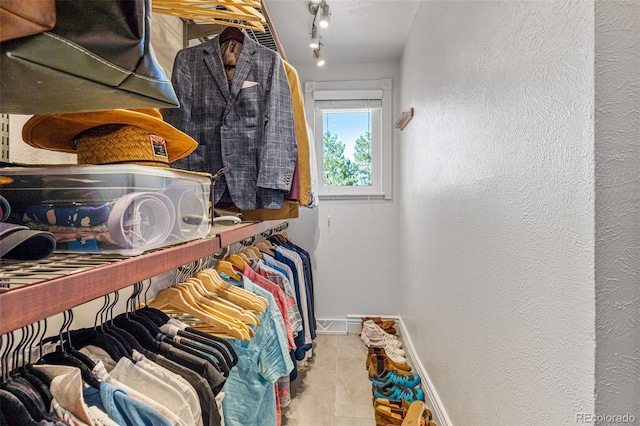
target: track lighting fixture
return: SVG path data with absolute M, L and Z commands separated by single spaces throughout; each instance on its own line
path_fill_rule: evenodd
M 314 49 L 313 53 L 313 57 L 315 61 L 317 66 L 320 67 L 324 65 L 325 64 L 325 60 L 324 59 L 321 55 L 320 51 L 320 47 L 316 48 L 318 49 Z
M 316 26 L 312 24 L 311 40 L 310 38 L 309 47 L 312 49 L 316 49 L 319 47 L 320 43 L 319 39 L 318 30 Z
M 312 24 L 311 35 L 309 46 L 313 51 L 313 57 L 316 63 L 319 67 L 324 65 L 325 61 L 320 52 L 322 45 L 320 41 L 318 28 L 324 29 L 328 28 L 331 14 L 329 6 L 325 0 L 311 0 L 308 4 L 308 12 L 314 16 Z

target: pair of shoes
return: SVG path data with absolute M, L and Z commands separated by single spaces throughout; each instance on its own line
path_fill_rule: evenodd
M 368 349 L 368 356 L 366 362 L 366 366 L 370 373 L 369 377 L 372 379 L 374 374 L 382 374 L 386 370 L 402 370 L 411 371 L 411 367 L 406 362 L 406 358 L 393 354 L 390 356 L 386 348 L 370 346 Z M 374 368 L 372 372 L 372 364 Z
M 363 328 L 360 334 L 360 337 L 367 347 L 372 346 L 377 346 L 382 347 L 386 346 L 398 348 L 402 348 L 402 342 L 394 335 L 389 334 L 385 332 L 384 334 L 379 334 L 375 331 L 365 328 Z
M 369 349 L 374 348 L 379 348 L 384 349 L 388 357 L 389 357 L 398 363 L 406 363 L 406 354 L 404 350 L 400 347 L 393 344 L 392 342 L 378 343 L 371 342 L 363 338 L 365 344 Z M 401 347 L 401 342 L 398 342 L 400 345 Z
M 425 403 L 422 401 L 413 401 L 409 406 L 407 410 L 402 423 L 401 426 L 436 426 L 431 420 L 431 411 L 427 409 Z
M 415 387 L 419 385 L 421 381 L 420 375 L 416 374 L 399 374 L 394 371 L 389 370 L 385 370 L 381 375 L 375 374 L 372 380 L 372 385 L 382 387 L 392 384 L 399 385 L 405 387 Z
M 399 338 L 394 334 L 388 333 L 387 331 L 371 320 L 367 320 L 362 323 L 362 330 L 365 331 L 369 338 L 373 340 L 382 340 L 385 336 L 389 339 L 397 340 Z
M 406 387 L 392 384 L 381 387 L 373 386 L 373 398 L 382 398 L 396 400 L 404 400 L 410 403 L 416 401 L 424 401 L 424 391 L 419 387 Z
M 414 401 L 412 404 L 402 400 L 402 405 L 376 404 L 374 401 L 374 417 L 377 426 L 435 426 L 434 422 L 430 422 L 431 417 L 431 412 L 426 407 L 422 401 Z
M 405 417 L 408 410 L 412 403 L 408 402 L 404 400 L 394 400 L 383 398 L 374 398 L 374 409 L 380 406 L 390 407 L 390 409 L 395 411 L 401 413 L 403 418 Z M 425 407 L 424 417 L 429 420 L 432 420 L 432 411 Z M 385 409 L 380 410 L 383 411 L 390 411 Z
M 363 326 L 365 321 L 373 321 L 377 325 L 386 331 L 387 333 L 395 335 L 397 332 L 395 328 L 395 320 L 384 320 L 380 317 L 364 317 L 361 319 L 361 323 Z

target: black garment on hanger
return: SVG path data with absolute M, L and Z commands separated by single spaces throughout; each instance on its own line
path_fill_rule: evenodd
M 170 317 L 160 310 L 150 307 L 146 306 L 135 310 L 135 312 L 148 318 L 152 321 L 157 325 L 160 326 L 166 323 L 170 318 Z
M 203 355 L 192 349 L 179 344 L 160 331 L 157 325 L 150 326 L 149 321 L 144 322 L 150 327 L 159 332 L 154 336 L 142 323 L 136 322 L 143 317 L 130 314 L 121 314 L 113 318 L 113 323 L 132 332 L 130 333 L 139 340 L 141 345 L 150 351 L 167 358 L 181 365 L 186 367 L 199 374 L 206 379 L 214 393 L 217 395 L 226 380 L 217 366 Z
M 19 376 L 25 379 L 38 394 L 44 403 L 44 407 L 50 407 L 51 402 L 53 398 L 50 392 L 49 388 L 49 384 L 44 382 L 37 376 L 31 373 L 31 372 L 26 366 L 16 372 Z
M 82 361 L 59 347 L 53 352 L 44 354 L 38 362 L 40 364 L 48 363 L 49 364 L 70 366 L 79 368 L 81 373 L 82 379 L 89 385 L 94 388 L 99 389 L 100 385 L 99 381 L 93 374 L 92 369 Z
M 121 357 L 126 356 L 126 350 L 116 338 L 106 333 L 98 327 L 96 328 L 86 328 L 74 330 L 70 332 L 70 338 L 73 342 L 74 347 L 78 347 L 80 348 L 91 345 L 99 347 L 106 351 L 113 360 L 117 362 Z
M 189 327 L 184 330 L 177 331 L 177 335 L 205 344 L 213 345 L 218 348 L 219 348 L 230 368 L 234 367 L 238 362 L 237 354 L 232 346 L 226 339 Z
M 130 333 L 126 330 L 122 328 L 118 327 L 114 324 L 109 324 L 104 327 L 110 334 L 114 336 L 118 336 L 121 340 L 122 344 L 129 350 L 130 350 L 129 354 L 132 355 L 134 349 L 138 351 L 142 353 L 145 349 L 141 345 L 139 341 Z
M 11 393 L 13 395 L 20 401 L 29 414 L 29 417 L 37 421 L 44 420 L 59 420 L 48 413 L 48 409 L 36 391 L 23 379 L 12 378 L 0 385 L 0 388 Z
M 32 418 L 29 412 L 19 399 L 9 391 L 0 388 L 0 412 L 7 426 L 38 426 L 38 422 Z
M 28 364 L 24 367 L 30 372 L 30 374 L 39 378 L 39 380 L 49 388 L 51 384 L 51 377 L 43 371 L 39 369 L 35 368 L 34 368 L 32 364 Z

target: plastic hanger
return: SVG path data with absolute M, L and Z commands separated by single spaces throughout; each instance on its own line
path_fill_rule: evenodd
M 242 282 L 242 278 L 236 272 L 233 268 L 233 264 L 231 262 L 224 260 L 219 260 L 214 267 L 217 272 L 221 272 L 227 274 L 231 278 L 239 282 Z
M 161 290 L 157 293 L 155 298 L 150 301 L 148 305 L 164 311 L 173 310 L 189 314 L 197 318 L 207 324 L 214 327 L 218 334 L 225 334 L 243 340 L 249 340 L 250 336 L 247 330 L 241 329 L 201 309 L 195 301 L 189 298 L 188 292 L 184 292 L 180 289 L 175 287 L 170 287 Z
M 275 256 L 275 252 L 273 250 L 274 248 L 268 240 L 264 240 L 255 244 L 255 247 L 259 249 L 259 250 L 268 254 L 271 256 Z
M 248 328 L 246 323 L 242 322 L 239 317 L 241 313 L 240 309 L 231 307 L 230 305 L 224 305 L 202 293 L 198 284 L 202 282 L 196 278 L 190 278 L 189 280 L 181 282 L 176 286 L 180 289 L 189 292 L 189 295 L 196 304 L 205 311 L 224 320 L 237 327 L 242 328 Z
M 195 276 L 200 278 L 207 288 L 211 291 L 223 297 L 240 306 L 261 313 L 265 312 L 268 303 L 266 299 L 240 287 L 232 285 L 224 281 L 218 274 L 217 270 L 213 269 L 205 269 Z M 219 261 L 219 263 L 225 261 Z
M 98 389 L 100 386 L 98 379 L 93 375 L 92 368 L 95 364 L 91 361 L 90 365 L 87 364 L 87 356 L 81 357 L 75 356 L 66 350 L 67 347 L 76 353 L 80 353 L 71 346 L 70 340 L 72 333 L 68 330 L 73 320 L 73 311 L 70 309 L 64 312 L 64 320 L 57 338 L 60 343 L 55 351 L 42 356 L 38 363 L 47 363 L 59 365 L 64 365 L 76 367 L 80 369 L 83 381 L 92 387 Z M 67 338 L 67 346 L 63 338 L 63 330 L 66 330 Z
M 260 262 L 259 261 L 261 260 L 262 256 L 261 252 L 254 246 L 250 246 L 252 247 L 248 247 L 242 252 L 247 255 L 251 260 Z
M 243 323 L 249 325 L 259 325 L 260 322 L 257 316 L 252 312 L 220 296 L 214 292 L 208 290 L 201 279 L 193 277 L 184 282 L 192 284 L 202 298 L 200 301 L 205 305 L 209 306 L 214 309 L 218 309 L 224 313 L 236 318 Z
M 241 258 L 244 262 L 245 265 L 251 265 L 251 260 L 245 253 L 241 252 L 240 252 L 230 256 L 237 256 Z M 243 267 L 244 269 L 244 266 Z

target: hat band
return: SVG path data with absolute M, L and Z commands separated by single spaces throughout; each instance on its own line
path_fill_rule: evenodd
M 96 164 L 132 164 L 149 165 L 157 167 L 170 167 L 167 154 L 166 141 L 162 137 L 141 128 L 129 125 L 109 124 L 91 128 L 83 132 L 75 138 L 73 142 L 77 151 L 77 161 L 79 165 Z

